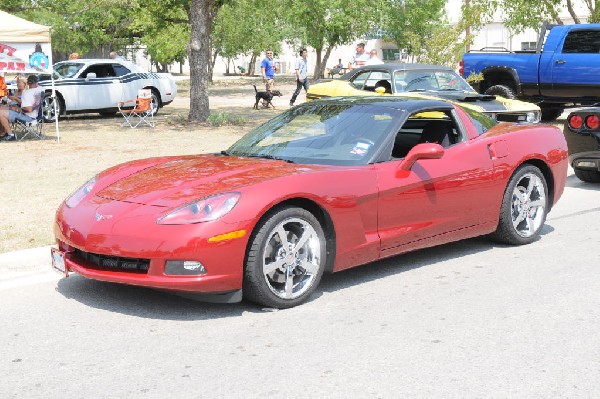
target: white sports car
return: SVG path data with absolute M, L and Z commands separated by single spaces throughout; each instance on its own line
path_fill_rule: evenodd
M 103 115 L 111 115 L 118 111 L 117 104 L 122 101 L 131 100 L 136 98 L 140 89 L 150 89 L 152 93 L 152 105 L 154 114 L 159 108 L 172 102 L 176 96 L 177 88 L 172 76 L 168 73 L 152 73 L 144 72 L 136 65 L 124 60 L 100 59 L 79 59 L 77 60 L 59 62 L 54 65 L 54 73 L 56 97 L 56 104 L 59 115 L 78 113 L 98 112 Z M 47 120 L 54 120 L 55 116 L 54 105 L 54 99 L 50 96 L 52 83 L 49 75 L 41 75 L 39 84 L 46 89 L 44 112 Z

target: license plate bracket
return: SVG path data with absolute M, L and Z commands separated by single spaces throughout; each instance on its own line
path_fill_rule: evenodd
M 52 269 L 68 278 L 69 272 L 65 262 L 65 252 L 55 248 L 51 248 L 52 265 Z

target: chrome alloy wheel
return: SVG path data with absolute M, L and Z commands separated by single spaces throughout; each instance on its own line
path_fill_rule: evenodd
M 536 174 L 528 173 L 522 176 L 513 190 L 511 204 L 511 210 L 512 224 L 517 234 L 523 237 L 530 237 L 536 233 L 543 223 L 545 218 L 547 204 L 545 186 L 540 178 Z
M 314 228 L 305 220 L 292 217 L 283 220 L 274 227 L 269 234 L 262 258 L 263 262 L 263 273 L 269 289 L 278 297 L 284 299 L 292 299 L 302 296 L 312 285 L 320 270 L 321 243 L 318 235 Z

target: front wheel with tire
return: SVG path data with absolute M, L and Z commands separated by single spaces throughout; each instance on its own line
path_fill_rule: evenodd
M 56 97 L 52 97 L 51 91 L 44 94 L 44 101 L 42 110 L 43 112 L 44 121 L 49 122 L 54 122 L 58 116 L 62 115 L 64 111 L 64 105 L 61 98 L 57 94 Z M 56 103 L 56 108 L 54 107 Z
M 527 244 L 533 242 L 539 235 L 545 221 L 548 209 L 547 186 L 545 178 L 539 169 L 532 165 L 523 165 L 516 170 L 510 180 L 505 190 L 500 212 L 499 222 L 496 230 L 491 236 L 503 243 L 515 245 Z
M 503 85 L 494 85 L 485 90 L 485 94 L 489 95 L 493 95 L 503 97 L 509 99 L 513 99 L 517 96 L 516 95 L 513 89 L 507 86 Z
M 584 170 L 576 168 L 574 168 L 574 172 L 577 177 L 584 182 L 591 183 L 600 183 L 600 172 L 595 170 Z
M 324 270 L 326 259 L 326 242 L 323 230 L 319 222 L 312 213 L 302 208 L 287 206 L 270 212 L 256 228 L 249 242 L 244 274 L 243 291 L 246 299 L 259 304 L 275 308 L 289 308 L 304 302 L 318 285 Z

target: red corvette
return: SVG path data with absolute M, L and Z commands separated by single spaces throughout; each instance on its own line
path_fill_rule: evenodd
M 73 271 L 92 279 L 156 288 L 201 296 L 210 294 L 209 300 L 233 302 L 245 298 L 259 304 L 283 309 L 306 301 L 317 286 L 324 272 L 334 272 L 413 250 L 489 233 L 502 242 L 519 245 L 536 241 L 549 211 L 563 193 L 568 166 L 566 142 L 560 129 L 545 125 L 498 123 L 484 115 L 444 101 L 391 97 L 318 100 L 292 108 L 249 133 L 221 154 L 154 158 L 129 162 L 101 172 L 68 197 L 58 210 L 54 230 L 59 248 L 53 251 L 53 266 L 67 275 Z

